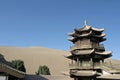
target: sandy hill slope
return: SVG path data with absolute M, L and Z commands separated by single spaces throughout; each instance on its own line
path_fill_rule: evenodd
M 50 68 L 51 74 L 55 75 L 59 75 L 64 72 L 69 71 L 69 66 L 70 60 L 64 57 L 65 55 L 69 55 L 70 53 L 66 51 L 52 49 L 40 47 L 29 47 L 25 48 L 17 47 L 0 47 L 0 54 L 4 55 L 5 59 L 8 61 L 14 60 L 17 59 L 17 60 L 19 59 L 24 61 L 26 69 L 27 69 L 27 73 L 30 74 L 35 74 L 35 73 L 38 69 L 40 64 L 41 65 L 46 65 Z M 114 60 L 110 59 L 106 61 L 112 63 L 116 64 L 120 64 L 120 61 L 118 60 Z
M 62 73 L 63 72 L 68 71 L 68 65 L 69 61 L 68 59 L 64 57 L 64 55 L 68 55 L 69 53 L 69 52 L 58 50 L 45 48 L 39 47 L 29 47 L 25 48 L 17 47 L 0 47 L 0 54 L 4 55 L 4 56 L 7 61 L 9 61 L 17 59 L 17 60 L 19 59 L 24 61 L 26 69 L 27 69 L 27 73 L 30 74 L 32 73 L 33 75 L 38 69 L 40 64 L 41 65 L 46 65 L 50 68 L 51 74 L 56 75 L 58 75 Z

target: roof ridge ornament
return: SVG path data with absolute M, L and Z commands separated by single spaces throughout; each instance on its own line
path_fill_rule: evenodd
M 87 27 L 88 22 L 86 19 L 84 22 L 85 27 L 86 25 Z

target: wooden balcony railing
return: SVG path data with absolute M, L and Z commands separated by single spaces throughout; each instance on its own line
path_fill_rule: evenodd
M 77 63 L 69 64 L 70 69 L 102 69 L 111 73 L 120 73 L 120 64 L 113 64 L 115 63 L 112 64 L 108 62 L 106 63 L 107 62 L 103 63 L 101 62 L 99 63 L 87 62 L 85 63 Z

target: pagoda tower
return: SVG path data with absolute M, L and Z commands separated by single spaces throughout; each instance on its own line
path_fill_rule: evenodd
M 70 77 L 74 78 L 74 80 L 96 80 L 96 77 L 102 74 L 102 72 L 103 72 L 101 67 L 104 63 L 104 59 L 111 57 L 112 51 L 105 51 L 104 45 L 100 43 L 106 40 L 106 38 L 103 38 L 107 35 L 104 33 L 103 34 L 104 29 L 100 29 L 92 27 L 88 25 L 87 26 L 87 21 L 85 21 L 85 23 L 83 27 L 79 29 L 74 28 L 74 32 L 67 34 L 70 36 L 72 36 L 72 38 L 67 39 L 72 42 L 74 45 L 70 47 L 70 51 L 71 55 L 67 56 L 67 58 L 71 59 L 71 63 L 69 64 L 70 68 Z

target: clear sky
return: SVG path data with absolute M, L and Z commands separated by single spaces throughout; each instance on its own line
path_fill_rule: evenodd
M 0 46 L 11 46 L 24 47 L 39 46 L 63 50 L 69 50 L 69 46 L 72 45 L 71 42 L 67 41 L 68 36 L 67 33 L 72 32 L 73 32 L 73 29 L 77 27 L 78 28 L 83 27 L 84 23 L 84 20 L 88 20 L 88 24 L 91 26 L 99 28 L 105 28 L 105 30 L 107 41 L 103 43 L 105 44 L 106 50 L 112 50 L 113 52 L 113 58 L 119 59 L 120 57 L 120 25 L 119 27 L 120 21 L 120 0 L 0 0 Z

